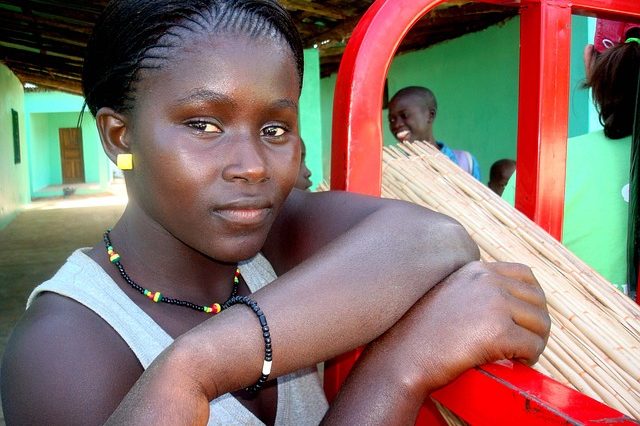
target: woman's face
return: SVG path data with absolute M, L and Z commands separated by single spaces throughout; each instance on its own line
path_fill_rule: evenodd
M 299 81 L 293 56 L 286 42 L 264 37 L 260 39 L 239 35 L 213 35 L 191 34 L 179 48 L 171 49 L 170 59 L 161 69 L 145 72 L 136 87 L 134 106 L 130 114 L 126 137 L 134 158 L 134 169 L 126 176 L 131 195 L 149 217 L 187 245 L 217 260 L 233 262 L 250 257 L 260 250 L 279 210 L 296 181 L 300 158 L 300 143 L 297 124 L 298 118 Z

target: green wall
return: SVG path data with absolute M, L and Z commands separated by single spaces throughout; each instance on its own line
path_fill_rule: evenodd
M 483 183 L 488 181 L 490 165 L 499 158 L 515 158 L 517 130 L 519 48 L 519 17 L 475 33 L 435 45 L 427 49 L 399 55 L 392 62 L 388 75 L 388 89 L 390 97 L 401 88 L 412 85 L 426 86 L 433 90 L 438 100 L 438 115 L 433 130 L 436 138 L 455 148 L 468 150 L 475 155 L 480 164 Z M 570 92 L 569 135 L 573 136 L 588 132 L 589 109 L 588 92 L 578 88 L 584 77 L 582 51 L 588 36 L 587 17 L 573 17 L 573 34 L 571 88 Z M 323 165 L 327 176 L 330 169 L 330 136 L 333 90 L 335 86 L 336 75 L 332 76 L 321 81 L 323 113 Z M 385 144 L 396 143 L 388 128 L 387 111 L 383 110 L 383 138 Z
M 494 158 L 515 158 L 515 147 L 517 120 L 519 37 L 519 19 L 511 19 L 506 23 L 413 53 L 398 56 L 392 63 L 388 78 L 390 97 L 405 86 L 416 85 L 429 87 L 435 94 L 438 101 L 438 114 L 434 124 L 434 137 L 454 148 L 468 150 L 479 160 L 483 182 Z M 385 120 L 385 143 L 391 143 L 395 141 Z
M 589 35 L 589 26 L 591 21 L 595 26 L 595 19 L 578 16 L 573 16 L 572 20 L 571 59 L 570 88 L 570 92 L 568 132 L 569 137 L 581 135 L 590 132 L 590 116 L 593 112 L 594 108 L 590 100 L 589 90 L 583 89 L 582 86 L 585 81 L 585 70 L 583 56 L 584 47 L 593 40 L 593 34 Z
M 304 52 L 304 75 L 303 88 L 300 99 L 300 132 L 305 144 L 307 152 L 306 159 L 307 166 L 312 173 L 311 180 L 313 184 L 312 188 L 322 181 L 323 174 L 322 157 L 323 125 L 321 118 L 322 112 L 321 103 L 320 80 L 320 68 L 319 53 L 317 49 L 306 49 Z
M 62 179 L 58 129 L 76 127 L 83 102 L 83 97 L 57 92 L 33 92 L 25 95 L 25 105 L 27 117 L 27 133 L 31 163 L 30 172 L 32 197 L 62 195 L 61 189 L 52 192 L 42 190 L 51 185 L 62 185 Z M 99 139 L 94 120 L 88 110 L 84 115 L 81 125 L 83 142 L 83 155 L 85 171 L 85 182 L 98 185 L 95 190 L 79 190 L 78 193 L 100 191 L 105 189 L 109 182 L 109 160 L 104 153 Z
M 323 131 L 322 148 L 322 165 L 324 176 L 324 180 L 330 181 L 331 157 L 332 122 L 334 90 L 337 78 L 337 74 L 332 74 L 331 76 L 321 79 L 320 85 L 322 108 L 322 115 L 321 119 Z
M 49 169 L 50 163 L 50 159 L 54 154 L 50 152 L 52 148 L 47 136 L 48 128 L 48 114 L 30 114 L 27 127 L 27 135 L 29 142 L 30 164 L 31 162 L 30 175 L 30 193 L 33 194 L 36 189 L 46 187 L 52 181 Z
M 26 146 L 23 87 L 17 77 L 4 65 L 0 63 L 0 230 L 12 220 L 23 205 L 29 202 L 29 191 L 28 158 Z M 20 147 L 21 161 L 18 165 L 14 163 L 14 149 L 12 109 L 18 112 L 19 122 Z

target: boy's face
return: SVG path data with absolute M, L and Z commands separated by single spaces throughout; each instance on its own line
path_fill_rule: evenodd
M 513 164 L 503 166 L 499 170 L 498 180 L 492 180 L 488 183 L 488 187 L 494 191 L 498 195 L 502 196 L 503 193 L 508 183 L 510 178 L 515 171 L 515 165 Z
M 412 95 L 406 95 L 393 98 L 389 104 L 388 118 L 391 131 L 398 141 L 406 141 L 411 142 L 416 141 L 429 140 L 432 130 L 432 126 L 435 115 L 435 111 L 429 109 L 419 97 Z

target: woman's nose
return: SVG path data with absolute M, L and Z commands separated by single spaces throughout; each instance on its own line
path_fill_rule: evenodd
M 263 146 L 259 138 L 248 138 L 241 141 L 240 140 L 231 142 L 233 148 L 229 157 L 229 161 L 223 170 L 223 178 L 228 181 L 243 181 L 250 184 L 261 183 L 269 179 L 267 162 Z

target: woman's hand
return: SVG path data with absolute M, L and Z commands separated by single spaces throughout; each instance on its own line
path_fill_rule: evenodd
M 453 274 L 423 297 L 389 333 L 381 338 L 380 343 L 395 346 L 398 355 L 407 357 L 410 361 L 408 367 L 415 368 L 417 374 L 424 376 L 423 382 L 427 393 L 448 383 L 469 368 L 502 359 L 516 359 L 531 365 L 535 363 L 545 347 L 550 329 L 550 320 L 543 291 L 529 268 L 521 264 L 472 262 Z
M 422 401 L 434 390 L 450 382 L 469 368 L 502 359 L 520 360 L 528 364 L 534 364 L 544 349 L 549 334 L 550 324 L 544 293 L 529 268 L 520 264 L 471 262 L 451 275 L 431 290 L 393 327 L 369 346 L 347 380 L 328 416 L 332 425 L 336 420 L 360 423 L 367 423 L 382 419 L 393 419 L 399 425 L 414 421 Z

